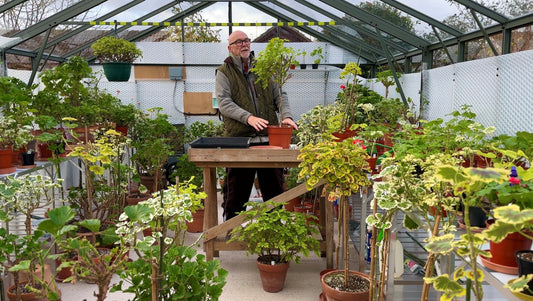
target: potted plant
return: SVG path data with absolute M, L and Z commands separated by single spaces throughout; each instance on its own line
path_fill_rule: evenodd
M 524 172 L 517 173 L 517 167 L 513 166 L 510 173 L 504 175 L 500 178 L 490 183 L 483 189 L 478 192 L 481 197 L 485 197 L 490 201 L 493 206 L 501 207 L 513 204 L 519 206 L 520 210 L 533 208 L 533 172 L 520 169 Z M 490 242 L 491 262 L 508 267 L 518 267 L 514 252 L 521 250 L 529 250 L 531 247 L 533 235 L 527 230 L 531 227 L 525 226 L 522 233 L 519 229 L 512 231 L 502 238 L 500 233 L 494 236 L 496 229 L 502 229 L 504 222 L 500 221 L 496 218 L 487 221 L 488 227 L 485 233 L 490 234 L 488 238 Z
M 168 115 L 161 113 L 162 108 L 152 108 L 148 109 L 149 115 L 139 115 L 131 132 L 131 142 L 134 152 L 131 158 L 137 171 L 136 173 L 140 178 L 141 183 L 147 187 L 148 191 L 152 193 L 161 189 L 166 186 L 165 167 L 170 157 L 175 151 L 172 142 L 172 135 L 177 132 L 177 128 L 168 121 Z
M 14 283 L 10 292 L 14 291 L 14 295 L 19 296 L 24 288 L 41 296 L 49 295 L 52 300 L 58 300 L 59 294 L 50 274 L 50 266 L 44 261 L 52 248 L 46 247 L 43 240 L 44 232 L 32 230 L 32 217 L 37 209 L 50 205 L 54 200 L 54 190 L 62 188 L 61 181 L 53 181 L 47 176 L 36 174 L 34 175 L 25 175 L 15 178 L 8 176 L 5 183 L 0 184 L 0 199 L 9 213 L 2 212 L 1 217 L 3 222 L 9 223 L 20 213 L 24 218 L 24 231 L 22 235 L 15 235 L 2 228 L 4 238 L 0 244 L 0 251 L 6 259 L 5 265 L 13 275 Z M 20 271 L 27 271 L 27 278 L 21 282 Z
M 339 92 L 333 105 L 339 106 L 338 112 L 341 112 L 330 121 L 333 134 L 337 137 L 342 139 L 353 136 L 357 133 L 356 126 L 352 129 L 352 125 L 363 124 L 369 122 L 369 116 L 374 109 L 372 102 L 378 102 L 373 98 L 371 102 L 363 99 L 365 89 L 360 84 L 359 86 L 357 76 L 361 74 L 362 72 L 358 64 L 349 61 L 344 67 L 339 77 L 341 79 L 346 79 L 346 85 L 340 85 L 341 92 Z
M 78 187 L 72 187 L 69 191 L 68 197 L 71 207 L 75 209 L 76 213 L 76 221 L 91 220 L 95 219 L 100 221 L 104 227 L 104 221 L 115 221 L 122 212 L 125 205 L 125 199 L 127 192 L 126 188 L 128 176 L 133 171 L 130 167 L 122 162 L 125 156 L 126 148 L 129 148 L 129 139 L 123 136 L 115 130 L 110 129 L 103 132 L 96 132 L 96 136 L 94 142 L 89 142 L 85 144 L 77 144 L 67 156 L 79 158 L 80 165 L 78 167 L 83 174 L 83 184 Z
M 362 290 L 368 299 L 369 282 L 367 276 L 363 276 L 363 280 L 361 281 L 361 275 L 356 275 L 349 272 L 348 255 L 348 246 L 349 242 L 348 231 L 348 210 L 349 206 L 347 197 L 355 193 L 358 193 L 360 188 L 371 184 L 367 176 L 368 171 L 368 164 L 366 160 L 368 156 L 365 146 L 357 139 L 349 138 L 340 142 L 331 141 L 324 141 L 313 144 L 306 145 L 301 151 L 298 158 L 302 160 L 299 166 L 301 170 L 298 178 L 305 180 L 308 190 L 318 183 L 322 178 L 325 182 L 326 195 L 328 200 L 333 201 L 340 199 L 339 205 L 344 213 L 339 219 L 339 223 L 342 223 L 345 230 L 343 234 L 344 240 L 343 250 L 344 260 L 344 269 L 341 271 L 333 271 L 322 276 L 323 289 L 327 299 L 329 294 L 335 293 L 340 290 L 345 292 L 350 290 L 360 292 Z M 336 281 L 333 279 L 342 279 L 341 283 L 331 291 L 332 287 L 326 283 Z M 351 288 L 347 285 L 350 283 L 360 283 L 365 284 L 361 287 Z M 354 300 L 355 296 L 348 296 L 349 300 Z M 352 282 L 353 278 L 357 279 Z
M 4 117 L 8 117 L 14 119 L 19 126 L 30 127 L 31 129 L 35 117 L 34 112 L 31 108 L 31 104 L 34 98 L 33 95 L 33 89 L 35 86 L 30 87 L 20 80 L 12 77 L 5 76 L 0 78 L 0 109 Z M 27 145 L 13 146 L 13 163 L 16 165 L 21 165 L 21 157 L 18 155 L 25 153 Z
M 297 63 L 300 67 L 300 69 L 305 70 L 307 68 L 306 59 L 307 52 L 306 51 L 302 51 L 301 50 L 300 55 L 302 55 L 302 61 L 301 65 L 298 61 Z
M 284 117 L 283 106 L 283 99 L 282 86 L 293 76 L 290 72 L 290 65 L 296 63 L 295 58 L 299 55 L 299 51 L 293 49 L 284 45 L 286 40 L 278 38 L 274 38 L 270 40 L 265 49 L 260 52 L 251 71 L 255 73 L 258 77 L 257 81 L 265 90 L 271 81 L 277 84 L 279 93 L 282 100 L 279 105 L 280 125 L 269 125 L 267 128 L 269 135 L 269 144 L 283 147 L 284 148 L 289 148 L 290 140 L 292 133 L 292 127 L 280 124 Z
M 484 231 L 490 241 L 501 242 L 510 234 L 514 234 L 518 233 L 523 236 L 527 237 L 529 240 L 533 239 L 533 226 L 531 222 L 533 215 L 533 208 L 522 208 L 516 204 L 511 204 L 507 206 L 501 206 L 494 209 L 494 216 L 497 221 Z M 519 265 L 519 274 L 520 278 L 509 282 L 505 287 L 509 288 L 514 293 L 523 293 L 527 295 L 531 295 L 531 291 L 528 288 L 533 278 L 531 274 L 527 275 L 522 272 Z M 520 256 L 522 250 L 517 250 L 515 256 Z M 530 249 L 528 248 L 525 252 L 528 253 Z
M 123 134 L 124 136 L 128 136 L 128 129 L 134 126 L 136 119 L 143 112 L 137 108 L 132 104 L 128 104 L 126 105 L 119 102 L 115 102 L 111 107 L 109 114 L 109 121 L 116 124 L 116 130 Z
M 231 232 L 231 239 L 227 242 L 242 241 L 247 244 L 246 254 L 258 254 L 257 265 L 262 279 L 263 289 L 268 292 L 280 292 L 283 288 L 286 275 L 290 262 L 300 263 L 301 256 L 307 257 L 311 251 L 320 257 L 320 243 L 313 235 L 319 234 L 318 225 L 313 221 L 308 221 L 305 214 L 285 210 L 277 203 L 270 201 L 264 202 L 250 202 L 246 204 L 253 209 L 239 213 L 245 216 L 245 224 L 235 228 Z
M 62 281 L 66 282 L 85 281 L 97 284 L 98 291 L 94 293 L 96 300 L 101 301 L 105 300 L 110 287 L 112 276 L 125 268 L 125 264 L 129 259 L 128 254 L 131 248 L 130 244 L 127 244 L 122 236 L 114 234 L 114 230 L 107 232 L 107 239 L 114 246 L 110 249 L 99 248 L 85 237 L 73 235 L 77 230 L 79 226 L 83 226 L 93 232 L 100 232 L 101 223 L 98 219 L 84 220 L 78 223 L 73 222 L 76 214 L 69 206 L 64 206 L 53 209 L 48 212 L 49 218 L 38 225 L 38 230 L 47 232 L 52 236 L 60 252 L 56 255 L 51 257 L 51 259 L 64 258 L 69 254 L 76 253 L 78 258 L 75 260 L 63 260 L 60 266 L 57 267 L 58 270 L 69 269 L 72 271 L 72 275 Z
M 310 56 L 314 58 L 312 66 L 312 69 L 318 69 L 318 64 L 320 64 L 322 60 L 323 58 L 324 60 L 323 49 L 321 46 L 318 46 L 318 47 L 312 50 L 310 54 Z
M 195 249 L 190 246 L 184 245 L 184 238 L 185 222 L 191 220 L 193 211 L 200 206 L 202 199 L 206 197 L 204 192 L 198 192 L 198 187 L 186 181 L 155 193 L 153 197 L 134 206 L 127 206 L 118 223 L 117 233 L 125 238 L 133 248 L 139 258 L 127 264 L 128 269 L 119 273 L 121 280 L 113 289 L 136 294 L 133 300 L 169 300 L 173 298 L 181 300 L 216 300 L 222 292 L 227 272 L 221 268 L 218 260 L 205 261 L 205 256 L 197 254 Z M 153 232 L 153 236 L 138 237 L 137 233 L 149 227 Z M 124 281 L 134 285 L 123 287 Z
M 341 114 L 340 110 L 340 106 L 332 105 L 317 105 L 307 112 L 302 114 L 298 122 L 298 131 L 296 132 L 297 142 L 297 147 L 301 149 L 308 144 L 315 144 L 320 141 L 329 140 L 331 135 L 332 130 L 331 123 L 332 125 L 332 120 Z
M 128 81 L 131 73 L 131 65 L 138 57 L 142 57 L 142 51 L 132 42 L 112 36 L 105 36 L 95 41 L 91 46 L 97 59 L 102 63 L 106 77 L 110 81 Z
M 396 84 L 395 80 L 393 76 L 392 70 L 388 69 L 387 70 L 383 70 L 377 73 L 376 76 L 377 76 L 375 81 L 382 84 L 385 88 L 385 99 L 388 99 L 389 92 L 389 88 L 394 85 Z M 395 74 L 398 76 L 398 80 L 401 76 L 401 73 L 397 73 Z
M 0 174 L 5 174 L 15 172 L 16 167 L 11 165 L 13 149 L 19 149 L 34 139 L 31 133 L 31 128 L 30 126 L 18 124 L 15 119 L 7 116 L 0 116 Z
M 62 122 L 63 118 L 68 117 L 76 119 L 77 125 L 84 127 L 94 124 L 101 121 L 101 111 L 97 101 L 98 100 L 96 88 L 90 88 L 85 84 L 95 81 L 96 77 L 92 74 L 92 70 L 84 59 L 78 56 L 72 56 L 67 62 L 48 70 L 43 71 L 40 76 L 41 81 L 44 86 L 42 96 L 37 101 L 34 108 L 43 107 L 49 104 L 54 106 L 41 112 L 50 116 L 54 116 L 59 124 Z M 54 98 L 59 97 L 59 99 Z

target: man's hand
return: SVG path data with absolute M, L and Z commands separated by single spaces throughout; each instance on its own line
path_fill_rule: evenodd
M 247 121 L 249 125 L 255 128 L 257 130 L 255 131 L 260 131 L 264 129 L 268 126 L 269 121 L 252 115 L 250 116 L 249 116 Z
M 298 127 L 294 121 L 290 118 L 285 118 L 282 122 L 282 124 L 290 125 L 294 130 L 298 130 Z

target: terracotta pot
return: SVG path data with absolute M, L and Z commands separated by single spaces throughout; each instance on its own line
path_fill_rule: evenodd
M 12 285 L 8 288 L 7 293 L 8 299 L 14 301 L 18 300 L 29 301 L 45 301 L 48 299 L 45 297 L 41 298 L 36 296 L 38 295 L 37 294 L 33 292 L 23 293 L 20 294 L 20 299 L 17 299 L 15 289 L 15 285 Z M 23 286 L 27 284 L 27 281 L 24 281 L 19 283 L 20 287 L 25 287 Z
M 430 216 L 436 216 L 437 210 L 435 206 L 430 206 L 428 212 Z M 443 217 L 447 217 L 447 211 L 443 208 L 445 207 L 440 207 L 440 215 Z
M 264 291 L 274 293 L 283 290 L 287 272 L 289 267 L 289 263 L 284 263 L 272 265 L 263 264 L 257 260 L 256 263 L 259 270 L 260 275 Z
M 268 134 L 269 140 L 269 146 L 279 146 L 285 149 L 289 149 L 292 133 L 292 127 L 287 125 L 272 125 L 267 127 Z
M 332 133 L 333 136 L 337 138 L 335 141 L 340 142 L 348 138 L 356 136 L 359 131 L 359 129 L 353 130 L 348 129 L 350 128 L 346 128 L 345 130 L 341 132 L 342 131 Z
M 38 161 L 46 161 L 50 158 L 52 157 L 52 152 L 49 148 L 50 144 L 48 143 L 37 143 Z
M 323 275 L 332 271 L 334 271 L 337 269 L 325 269 L 319 272 L 320 279 L 321 279 Z M 319 298 L 324 301 L 328 301 L 328 300 L 323 291 L 322 291 Z
M 122 134 L 123 136 L 127 136 L 129 127 L 127 126 L 116 126 L 116 130 Z
M 62 270 L 57 270 L 64 260 L 77 260 L 78 254 L 74 253 L 71 258 L 59 258 L 55 259 L 56 267 L 56 274 L 55 279 L 60 282 L 62 282 L 66 279 L 72 276 L 72 269 L 70 268 L 64 267 L 60 269 Z
M 290 199 L 288 203 L 284 205 L 284 208 L 289 211 L 294 211 L 295 206 L 301 204 L 301 198 L 299 197 L 295 197 L 297 198 Z
M 333 288 L 326 284 L 328 278 L 337 273 L 343 273 L 343 270 L 336 270 L 325 273 L 321 278 L 321 282 L 322 288 L 325 298 L 329 301 L 364 301 L 369 300 L 369 290 L 358 292 L 351 292 L 341 291 Z M 349 271 L 350 277 L 358 277 L 368 280 L 369 279 L 368 275 L 359 272 L 353 271 Z
M 141 175 L 140 178 L 141 184 L 143 184 L 147 189 L 150 193 L 152 193 L 158 191 L 163 188 L 164 188 L 163 181 L 167 179 L 162 178 L 165 176 L 162 172 L 158 177 L 159 181 L 159 183 L 157 186 L 155 180 L 156 176 L 145 175 Z
M 21 152 L 22 153 L 26 151 L 23 149 L 13 149 L 12 152 L 12 156 L 11 165 L 13 166 L 17 166 L 22 164 L 21 156 Z
M 12 173 L 16 171 L 16 167 L 11 165 L 12 159 L 12 154 L 13 152 L 11 148 L 6 148 L 8 149 L 0 149 L 0 174 L 5 174 Z
M 365 159 L 365 160 L 369 165 L 371 171 L 374 172 L 376 170 L 377 162 L 377 157 L 373 157 L 369 158 Z
M 519 233 L 511 233 L 506 236 L 500 243 L 495 243 L 490 240 L 490 251 L 492 255 L 491 262 L 493 263 L 510 267 L 519 267 L 516 260 L 515 253 L 520 250 L 531 250 L 532 241 Z M 487 227 L 490 227 L 490 224 L 494 223 L 494 219 L 487 220 Z
M 137 205 L 139 202 L 144 201 L 150 198 L 151 196 L 151 194 L 147 193 L 141 194 L 143 193 L 131 193 L 126 196 L 126 202 L 127 206 L 130 206 Z
M 78 143 L 82 143 L 84 144 L 88 142 L 94 142 L 94 137 L 93 133 L 100 128 L 96 125 L 91 125 L 93 126 L 87 126 L 77 127 L 72 129 L 76 136 L 74 138 L 69 131 L 65 131 L 65 135 L 68 140 L 71 141 L 69 144 L 72 143 L 76 144 Z
M 10 168 L 11 166 L 12 158 L 13 154 L 13 150 L 10 148 L 6 148 L 4 149 L 0 149 L 0 169 L 6 168 Z
M 35 277 L 39 278 L 44 277 L 42 278 L 49 283 L 52 279 L 52 275 L 51 268 L 50 264 L 45 264 L 43 269 L 38 263 L 35 267 L 35 271 L 34 273 Z M 28 271 L 22 271 L 20 272 L 19 273 L 19 282 L 28 282 L 31 278 L 32 277 Z M 44 276 L 43 276 L 43 272 L 44 272 Z
M 187 232 L 194 233 L 198 233 L 203 232 L 204 216 L 205 209 L 198 209 L 196 212 L 192 213 L 193 217 L 193 218 L 192 222 L 186 222 L 187 230 Z
M 294 206 L 294 211 L 297 212 L 304 213 L 308 213 L 310 209 L 309 207 L 303 204 L 299 204 Z

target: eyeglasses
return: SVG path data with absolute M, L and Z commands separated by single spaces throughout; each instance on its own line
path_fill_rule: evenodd
M 243 40 L 237 40 L 229 44 L 230 45 L 236 45 L 240 47 L 241 46 L 245 43 L 248 44 L 250 44 L 251 40 L 248 38 L 247 38 Z

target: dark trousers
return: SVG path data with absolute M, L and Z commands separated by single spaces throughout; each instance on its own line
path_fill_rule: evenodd
M 249 201 L 250 196 L 256 173 L 264 202 L 282 193 L 284 184 L 283 168 L 227 168 L 226 173 L 226 180 L 223 189 L 223 201 L 222 206 L 223 210 L 224 220 L 228 220 L 235 216 L 240 212 L 246 210 L 245 203 Z

